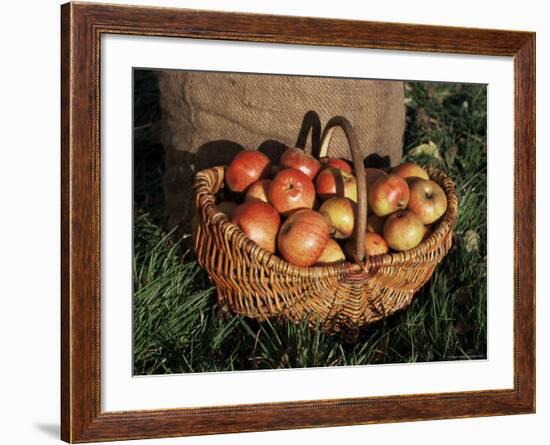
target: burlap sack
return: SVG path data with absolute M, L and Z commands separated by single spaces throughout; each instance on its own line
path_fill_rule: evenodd
M 375 81 L 359 79 L 335 79 L 331 78 L 203 72 L 163 71 L 159 76 L 162 116 L 162 141 L 166 152 L 165 195 L 170 227 L 180 225 L 185 232 L 189 232 L 193 197 L 192 180 L 195 172 L 211 166 L 228 164 L 236 153 L 243 149 L 261 149 L 276 163 L 285 146 L 297 146 L 297 139 L 305 116 L 316 130 L 316 139 L 320 131 L 319 124 L 324 125 L 333 115 L 342 115 L 349 119 L 356 130 L 365 158 L 374 153 L 374 161 L 387 165 L 398 163 L 401 156 L 405 114 L 403 82 L 394 81 Z M 351 159 L 343 133 L 335 136 L 329 155 Z

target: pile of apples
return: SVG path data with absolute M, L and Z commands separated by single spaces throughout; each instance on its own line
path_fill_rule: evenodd
M 217 207 L 252 240 L 271 253 L 277 254 L 290 263 L 299 266 L 326 265 L 348 260 L 353 261 L 355 245 L 352 238 L 357 217 L 357 182 L 350 164 L 343 159 L 325 158 L 318 160 L 301 149 L 292 147 L 285 150 L 278 166 L 273 165 L 265 154 L 255 150 L 240 151 L 225 170 L 225 182 L 231 193 L 232 199 L 219 202 Z M 365 235 L 365 254 L 370 256 L 386 254 L 391 251 L 403 251 L 414 248 L 433 231 L 433 227 L 447 210 L 447 198 L 441 187 L 430 179 L 426 171 L 414 163 L 406 162 L 395 167 L 389 172 L 373 168 L 365 168 L 368 196 L 367 231 Z

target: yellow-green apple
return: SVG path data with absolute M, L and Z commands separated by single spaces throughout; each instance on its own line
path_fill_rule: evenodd
M 325 200 L 336 196 L 348 198 L 357 203 L 357 185 L 355 176 L 345 172 L 340 169 L 331 167 L 327 167 L 318 173 L 315 184 L 317 193 L 322 200 Z
M 320 206 L 319 211 L 325 218 L 330 228 L 331 236 L 338 239 L 344 239 L 350 237 L 353 233 L 355 222 L 356 208 L 356 204 L 348 198 L 338 197 L 334 197 L 327 200 Z
M 379 178 L 373 183 L 368 191 L 368 202 L 372 212 L 379 216 L 386 216 L 398 210 L 406 208 L 409 200 L 409 188 L 407 182 L 398 175 L 390 174 Z
M 376 233 L 380 235 L 383 235 L 383 229 L 386 218 L 384 217 L 380 217 L 376 214 L 372 214 L 368 216 L 367 220 L 366 231 Z
M 273 180 L 269 188 L 268 193 L 269 202 L 273 205 L 278 212 L 286 216 L 300 209 L 310 209 L 314 207 L 316 201 L 315 188 L 312 180 L 300 170 L 288 168 L 279 172 Z
M 249 187 L 246 193 L 245 202 L 250 201 L 258 201 L 267 203 L 269 202 L 268 195 L 268 191 L 272 181 L 268 179 L 264 179 L 256 182 Z
M 425 228 L 420 219 L 413 213 L 407 210 L 401 210 L 392 214 L 388 217 L 384 226 L 384 238 L 388 246 L 397 251 L 403 251 L 411 249 L 417 246 L 422 240 L 425 232 Z
M 218 204 L 217 203 L 218 210 L 226 215 L 228 219 L 231 219 L 232 214 L 233 210 L 237 207 L 236 203 L 232 201 L 223 201 Z
M 235 208 L 231 218 L 231 222 L 239 226 L 249 238 L 261 247 L 270 252 L 274 253 L 276 249 L 276 241 L 281 221 L 279 213 L 269 204 L 257 201 L 250 201 L 242 204 Z
M 286 149 L 282 155 L 280 161 L 281 168 L 293 168 L 301 171 L 313 180 L 321 167 L 320 163 L 316 158 L 297 147 L 291 147 Z
M 403 177 L 401 178 L 417 177 L 423 179 L 429 179 L 429 175 L 427 173 L 423 168 L 416 164 L 412 162 L 406 162 L 397 166 L 392 169 L 391 173 Z
M 246 192 L 249 186 L 261 179 L 267 178 L 270 173 L 270 161 L 268 157 L 261 152 L 254 150 L 246 150 L 238 153 L 227 168 L 225 172 L 225 181 L 230 190 L 234 192 L 241 193 Z
M 331 264 L 343 261 L 345 260 L 345 256 L 343 251 L 340 246 L 334 239 L 330 238 L 325 248 L 318 259 L 316 265 L 322 265 Z
M 352 174 L 352 168 L 350 165 L 346 160 L 339 158 L 324 157 L 320 159 L 320 161 L 322 168 L 329 167 L 337 168 L 346 172 L 347 173 Z
M 280 254 L 285 260 L 294 265 L 307 267 L 316 263 L 320 257 L 329 240 L 329 227 L 324 218 L 321 214 L 313 210 L 307 209 L 297 211 L 288 217 L 281 227 L 279 233 L 277 242 Z
M 445 212 L 447 208 L 447 200 L 446 195 L 442 188 L 436 183 L 430 180 L 421 179 L 417 179 L 409 182 L 410 196 L 407 208 L 418 216 L 421 221 L 425 224 L 430 224 L 438 220 Z

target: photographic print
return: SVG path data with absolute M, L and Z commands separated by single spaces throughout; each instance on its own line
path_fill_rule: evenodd
M 133 69 L 134 154 L 133 237 L 133 375 L 145 375 L 346 366 L 487 359 L 487 86 L 478 84 L 274 75 L 247 73 Z
M 129 6 L 71 3 L 61 6 L 61 438 L 70 443 L 533 413 L 535 408 L 535 33 L 527 32 Z

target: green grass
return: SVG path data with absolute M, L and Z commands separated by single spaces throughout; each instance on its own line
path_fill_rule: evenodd
M 192 251 L 186 251 L 181 243 L 175 243 L 162 227 L 166 217 L 162 189 L 162 149 L 156 140 L 156 127 L 159 117 L 155 78 L 151 72 L 136 73 L 136 84 L 144 91 L 136 95 L 135 197 L 134 208 L 135 237 L 134 271 L 134 374 L 148 374 L 375 364 L 486 358 L 486 90 L 485 86 L 426 83 L 408 83 L 406 88 L 407 124 L 404 147 L 404 158 L 436 166 L 448 172 L 455 181 L 460 201 L 454 246 L 428 282 L 416 296 L 409 309 L 367 329 L 355 343 L 347 343 L 342 339 L 302 325 L 261 323 L 215 309 L 215 291 L 204 272 L 198 267 Z

